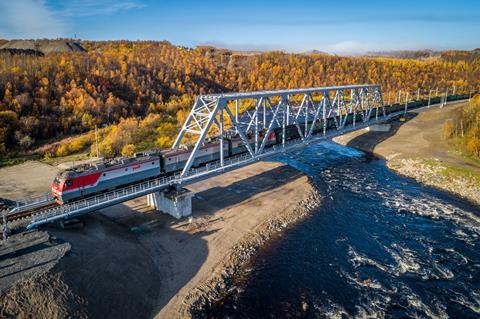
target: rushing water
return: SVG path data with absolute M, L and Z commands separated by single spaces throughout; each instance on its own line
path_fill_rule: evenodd
M 284 236 L 261 251 L 255 260 L 251 271 L 247 274 L 240 293 L 232 293 L 208 311 L 209 317 L 252 318 L 278 318 L 289 317 L 326 318 L 382 317 L 391 318 L 480 318 L 480 216 L 478 207 L 447 194 L 423 186 L 409 179 L 403 178 L 389 171 L 381 161 L 356 150 L 328 142 L 308 147 L 302 151 L 278 159 L 310 175 L 323 199 L 321 205 L 311 217 L 286 232 Z

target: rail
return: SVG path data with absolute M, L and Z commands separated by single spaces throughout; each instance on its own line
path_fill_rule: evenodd
M 204 178 L 248 165 L 256 161 L 270 157 L 280 153 L 286 152 L 304 147 L 306 145 L 316 143 L 356 130 L 367 127 L 374 124 L 384 122 L 394 117 L 404 114 L 408 107 L 407 102 L 405 110 L 401 110 L 394 113 L 387 114 L 367 120 L 335 128 L 306 137 L 285 141 L 279 144 L 264 148 L 263 152 L 254 154 L 247 152 L 234 157 L 227 158 L 209 163 L 201 167 L 191 168 L 184 174 L 178 173 L 174 175 L 159 177 L 111 191 L 59 206 L 43 210 L 39 210 L 32 216 L 31 221 L 27 228 L 30 229 L 43 224 L 63 219 L 67 219 L 104 208 L 177 185 L 186 185 Z M 425 105 L 423 109 L 434 105 Z M 35 203 L 35 201 L 30 201 L 30 203 Z
M 33 209 L 47 205 L 54 202 L 54 199 L 51 193 L 45 193 L 39 196 L 19 201 L 16 201 L 16 204 L 14 208 L 9 211 L 9 215 L 10 214 L 21 212 L 27 210 Z

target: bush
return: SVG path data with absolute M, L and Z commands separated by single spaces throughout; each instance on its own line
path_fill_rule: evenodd
M 59 157 L 67 156 L 69 153 L 67 145 L 63 144 L 65 145 L 61 145 L 57 148 L 56 152 L 56 156 Z
M 443 134 L 445 139 L 449 139 L 449 138 L 453 137 L 454 133 L 455 133 L 455 129 L 454 124 L 452 119 L 445 121 L 443 128 Z
M 135 146 L 132 144 L 128 144 L 124 146 L 123 147 L 121 152 L 122 156 L 133 156 L 135 153 Z

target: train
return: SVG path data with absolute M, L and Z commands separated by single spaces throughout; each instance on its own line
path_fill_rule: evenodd
M 76 166 L 63 171 L 56 175 L 51 185 L 52 195 L 57 203 L 62 204 L 93 195 L 160 176 L 172 174 L 182 170 L 185 166 L 191 152 L 189 147 L 172 150 L 155 150 L 143 153 L 138 153 L 133 157 L 123 157 L 108 159 Z M 199 149 L 192 167 L 198 167 L 220 159 L 220 143 L 217 139 L 205 143 Z M 223 148 L 225 159 L 247 152 L 247 149 L 239 136 L 224 139 Z M 276 132 L 270 132 L 265 146 L 269 147 L 277 143 Z M 254 147 L 254 138 L 251 134 L 247 138 L 252 148 Z M 263 139 L 265 131 L 259 135 Z
M 56 175 L 51 185 L 52 194 L 57 203 L 62 204 L 153 178 L 181 171 L 185 166 L 191 151 L 191 146 L 174 150 L 156 150 L 146 153 L 138 153 L 133 157 L 123 157 L 104 160 L 97 162 L 76 166 L 61 172 Z M 220 147 L 222 147 L 225 158 L 231 157 L 246 153 L 247 149 L 239 136 L 234 135 L 225 138 L 222 146 L 219 140 L 212 140 L 205 143 L 199 150 L 192 167 L 198 167 L 220 159 Z M 280 127 L 274 128 L 270 132 L 265 145 L 267 148 L 282 143 L 284 131 L 286 141 L 301 138 L 296 125 L 288 125 L 284 130 Z M 384 108 L 387 114 L 395 113 L 404 109 L 404 104 L 393 104 Z M 409 110 L 427 105 L 428 100 L 420 100 L 408 103 Z M 324 130 L 322 122 L 314 123 L 313 134 L 318 134 Z M 468 95 L 456 95 L 447 97 L 449 101 L 458 100 L 468 98 Z M 332 129 L 336 126 L 334 118 L 329 118 L 326 123 L 326 129 Z M 346 121 L 346 125 L 353 123 L 354 114 L 348 114 Z M 254 146 L 254 137 L 250 133 L 247 137 L 249 145 Z M 435 97 L 430 100 L 431 104 L 440 103 L 440 97 Z M 355 118 L 356 122 L 362 122 L 362 114 L 358 113 Z M 259 136 L 263 139 L 266 130 L 262 130 Z M 300 129 L 304 131 L 305 124 L 301 124 Z

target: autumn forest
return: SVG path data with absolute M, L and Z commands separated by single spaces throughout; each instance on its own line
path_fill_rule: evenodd
M 444 52 L 440 58 L 414 59 L 402 59 L 382 57 L 343 57 L 324 54 L 290 54 L 281 52 L 241 53 L 207 47 L 187 48 L 175 46 L 167 42 L 146 42 L 112 41 L 98 42 L 82 41 L 87 52 L 56 53 L 44 56 L 22 55 L 4 53 L 0 54 L 0 157 L 5 158 L 35 152 L 43 156 L 64 156 L 82 151 L 89 152 L 94 139 L 94 126 L 100 127 L 100 151 L 104 156 L 129 155 L 136 151 L 156 147 L 166 147 L 170 145 L 189 111 L 196 95 L 209 92 L 243 91 L 367 83 L 381 83 L 386 102 L 399 91 L 414 92 L 438 88 L 442 90 L 453 87 L 464 91 L 477 90 L 480 85 L 480 60 L 467 58 L 464 52 Z

